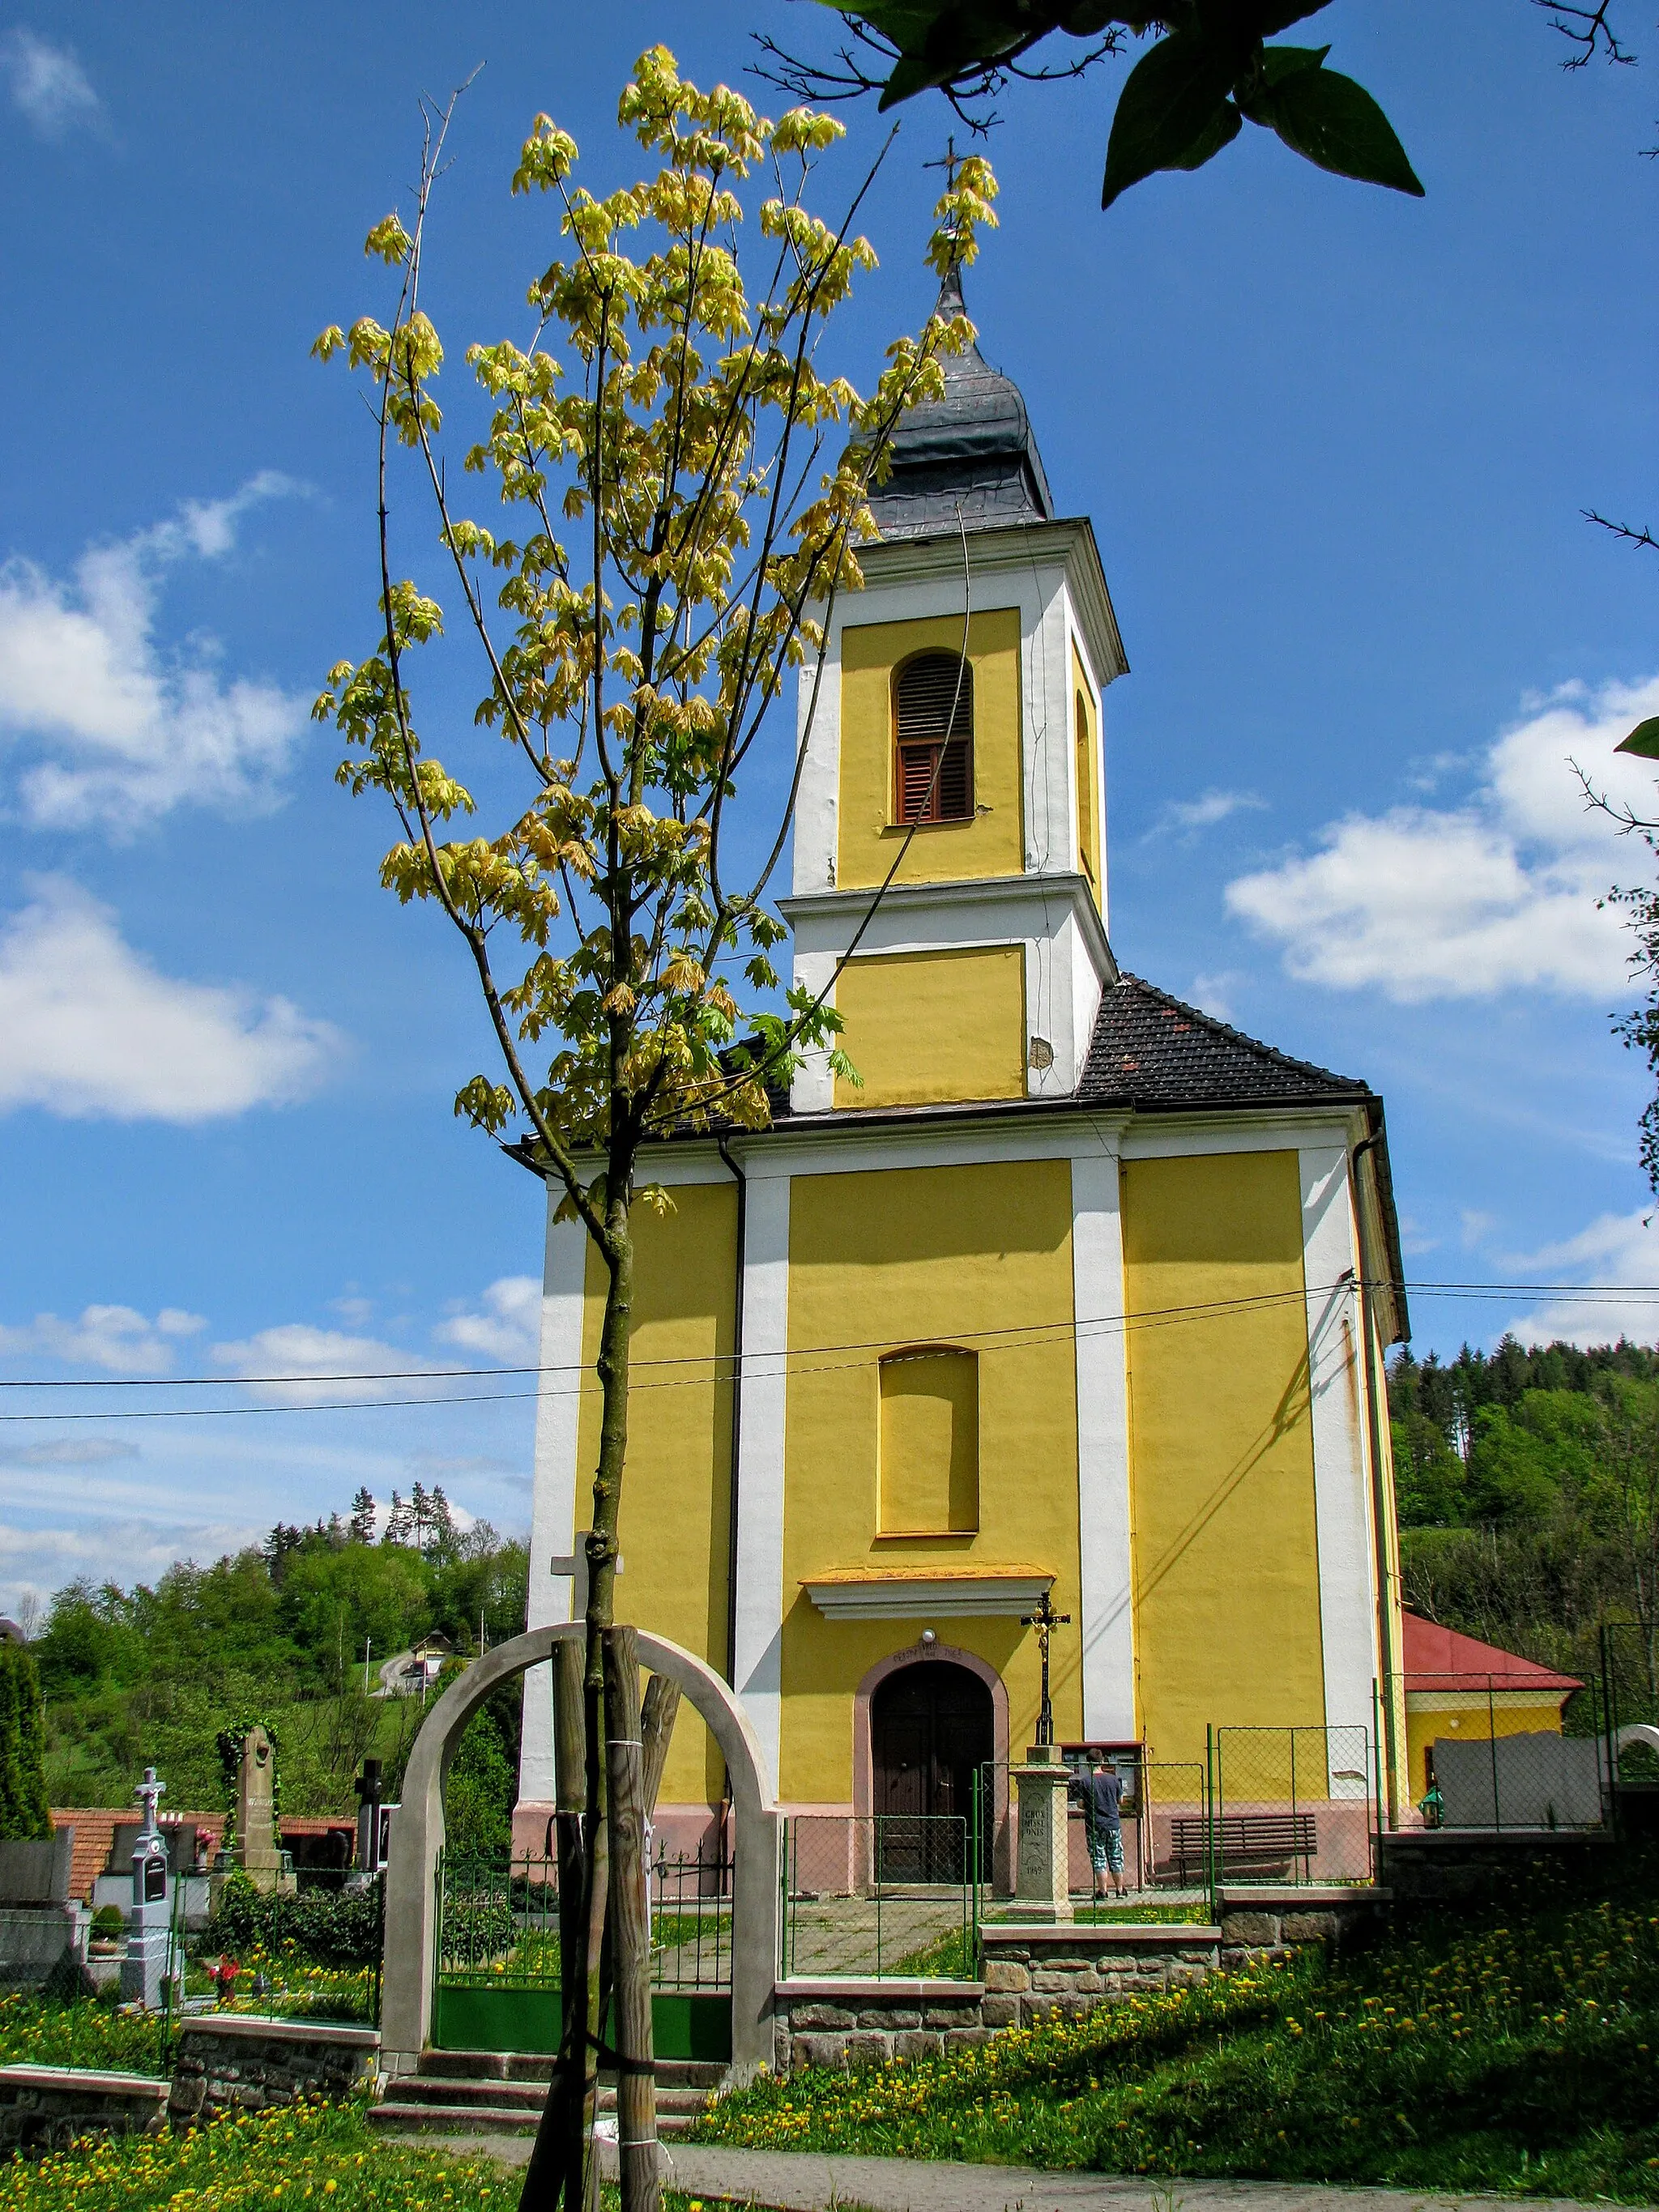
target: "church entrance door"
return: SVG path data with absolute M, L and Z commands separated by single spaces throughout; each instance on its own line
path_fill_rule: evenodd
M 941 1659 L 915 1663 L 888 1677 L 876 1690 L 870 1706 L 877 1879 L 883 1881 L 963 1882 L 975 1871 L 969 1836 L 977 1805 L 983 1838 L 989 1839 L 989 1791 L 985 1785 L 994 1752 L 994 1709 L 990 1689 L 969 1669 Z M 980 1864 L 988 1868 L 988 1855 L 981 1849 Z

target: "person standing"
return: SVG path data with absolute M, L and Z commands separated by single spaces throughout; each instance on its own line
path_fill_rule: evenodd
M 1093 1900 L 1099 1904 L 1106 1896 L 1106 1880 L 1109 1874 L 1115 1895 L 1127 1894 L 1124 1851 L 1121 1818 L 1122 1784 L 1120 1776 L 1101 1753 L 1091 1753 L 1089 1771 L 1080 1785 L 1087 1842 L 1091 1865 Z

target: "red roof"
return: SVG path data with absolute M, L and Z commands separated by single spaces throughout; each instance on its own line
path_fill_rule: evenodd
M 54 1829 L 73 1828 L 75 1834 L 71 1864 L 70 1893 L 83 1901 L 89 1901 L 96 1878 L 104 1872 L 118 1826 L 136 1823 L 143 1816 L 137 1808 L 55 1808 L 51 1810 Z M 337 1829 L 355 1830 L 355 1816 L 349 1814 L 332 1816 L 280 1815 L 278 1826 L 281 1836 L 324 1834 Z M 217 1847 L 228 1815 L 222 1811 L 188 1811 L 160 1815 L 162 1830 L 175 1826 L 190 1826 L 207 1832 L 210 1852 Z
M 1490 1686 L 1494 1692 L 1536 1692 L 1558 1699 L 1584 1686 L 1580 1680 L 1405 1611 L 1403 1614 L 1403 1678 L 1407 1692 L 1484 1690 Z

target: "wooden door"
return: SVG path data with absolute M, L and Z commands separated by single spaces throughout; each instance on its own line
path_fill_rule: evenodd
M 969 1875 L 968 1826 L 975 1803 L 974 1774 L 994 1757 L 994 1717 L 990 1691 L 976 1676 L 949 1661 L 920 1662 L 888 1678 L 872 1698 L 871 1717 L 874 1810 L 877 1814 L 877 1878 L 887 1881 L 961 1881 Z

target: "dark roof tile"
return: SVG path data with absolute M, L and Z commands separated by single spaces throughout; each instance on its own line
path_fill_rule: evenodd
M 1137 976 L 1125 973 L 1105 988 L 1077 1096 L 1079 1102 L 1128 1106 L 1140 1111 L 1186 1107 L 1309 1103 L 1363 1099 L 1370 1095 L 1366 1084 L 1292 1058 L 1180 1001 Z

